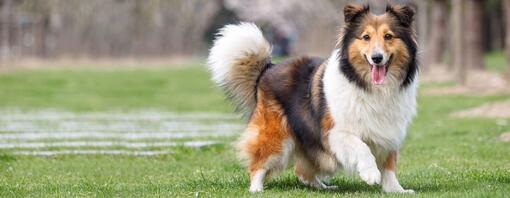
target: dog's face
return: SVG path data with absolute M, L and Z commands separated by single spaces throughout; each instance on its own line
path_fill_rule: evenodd
M 414 12 L 411 8 L 404 6 L 388 6 L 386 10 L 385 14 L 376 16 L 370 13 L 368 7 L 364 7 L 353 5 L 347 5 L 344 11 L 346 24 L 345 33 L 342 43 L 343 47 L 343 53 L 347 53 L 347 57 L 344 55 L 350 64 L 357 76 L 366 84 L 379 85 L 384 85 L 388 76 L 402 83 L 409 71 L 410 63 L 414 62 L 414 58 L 416 49 L 416 44 L 412 27 Z

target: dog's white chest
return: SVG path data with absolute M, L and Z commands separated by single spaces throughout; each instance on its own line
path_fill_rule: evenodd
M 324 77 L 324 89 L 328 107 L 335 123 L 331 133 L 344 132 L 354 134 L 367 143 L 376 145 L 389 150 L 397 149 L 401 144 L 405 137 L 407 128 L 413 117 L 416 113 L 416 82 L 414 82 L 408 87 L 402 90 L 397 86 L 391 86 L 391 78 L 388 85 L 380 87 L 369 92 L 361 89 L 349 81 L 340 73 L 337 61 L 330 61 Z
M 415 102 L 403 95 L 392 97 L 379 97 L 371 95 L 355 93 L 350 93 L 353 95 L 344 95 L 343 100 L 347 102 L 339 108 L 332 110 L 333 117 L 338 126 L 337 130 L 339 130 L 355 134 L 363 140 L 389 149 L 393 149 L 398 148 L 405 138 L 407 127 L 411 120 L 415 112 Z

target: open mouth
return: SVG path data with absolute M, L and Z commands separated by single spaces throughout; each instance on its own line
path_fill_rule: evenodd
M 372 84 L 375 85 L 380 85 L 384 84 L 387 74 L 387 70 L 389 65 L 390 65 L 392 60 L 392 56 L 391 55 L 389 59 L 385 64 L 375 65 L 370 65 L 372 66 L 371 71 L 371 76 Z

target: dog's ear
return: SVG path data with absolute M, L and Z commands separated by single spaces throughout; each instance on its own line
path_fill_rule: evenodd
M 386 12 L 395 16 L 399 21 L 402 26 L 406 27 L 410 27 L 414 20 L 415 11 L 410 7 L 408 6 L 400 6 L 398 5 L 394 6 L 388 5 L 386 9 Z
M 363 6 L 355 4 L 349 4 L 345 6 L 344 11 L 344 18 L 346 23 L 349 23 L 353 21 L 357 18 L 369 12 L 369 6 L 367 5 Z

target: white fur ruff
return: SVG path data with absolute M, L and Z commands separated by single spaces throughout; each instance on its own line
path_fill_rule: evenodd
M 379 162 L 390 151 L 397 151 L 404 140 L 407 128 L 416 113 L 416 98 L 417 78 L 405 89 L 400 88 L 400 83 L 394 76 L 389 76 L 385 84 L 375 87 L 369 92 L 361 89 L 347 79 L 340 70 L 338 56 L 339 51 L 335 50 L 328 61 L 323 81 L 325 95 L 328 107 L 335 124 L 330 133 L 329 141 L 331 149 L 339 161 L 347 171 L 351 171 L 358 170 L 362 174 L 368 175 L 370 182 L 378 182 L 369 177 L 376 177 L 378 173 L 367 173 L 365 169 L 369 171 L 377 167 L 375 162 Z M 351 140 L 347 142 L 346 138 Z

